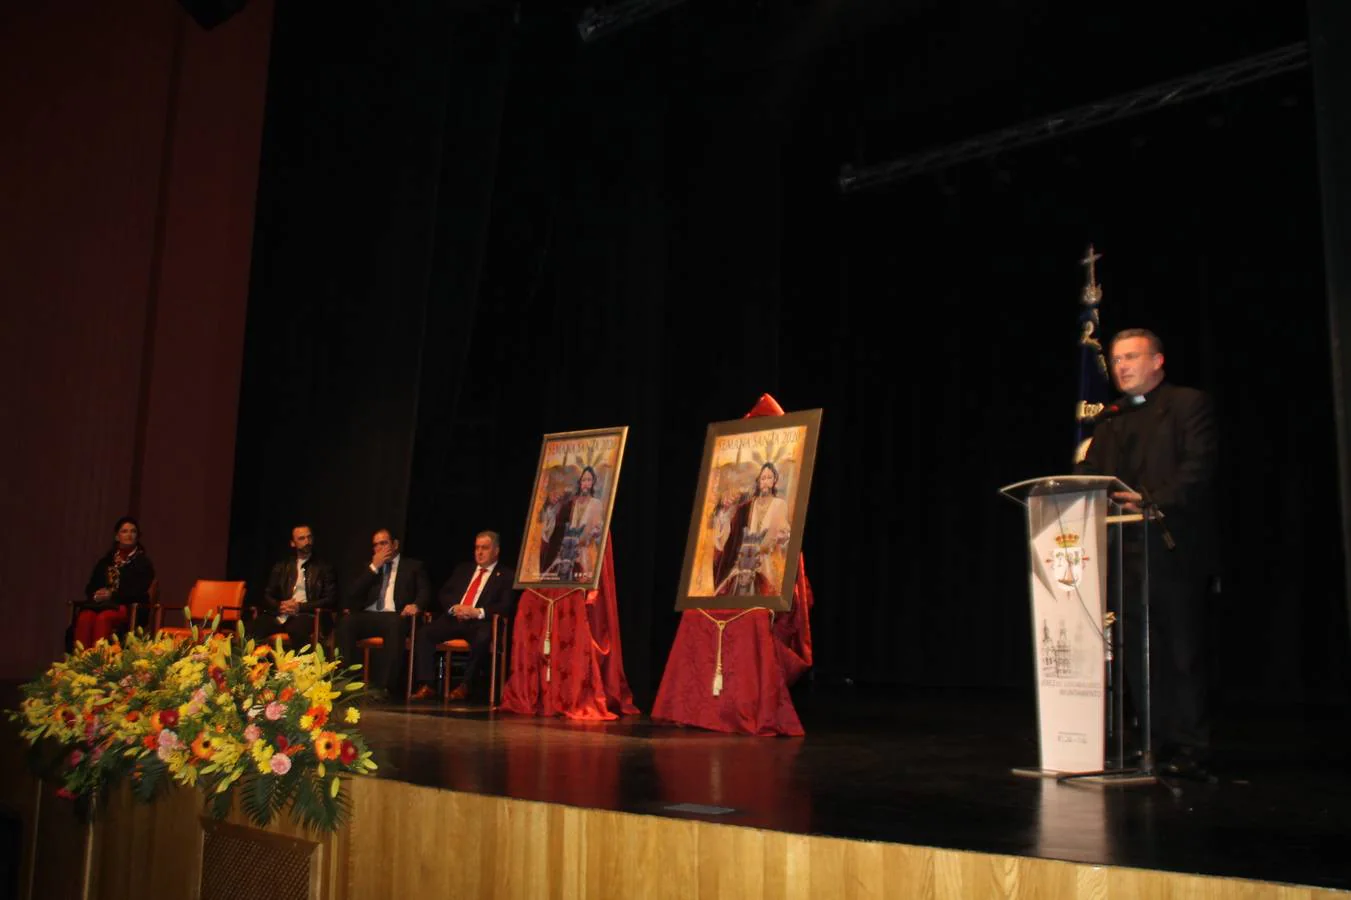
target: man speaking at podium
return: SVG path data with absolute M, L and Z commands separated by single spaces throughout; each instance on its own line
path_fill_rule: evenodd
M 1163 348 L 1158 336 L 1145 329 L 1127 329 L 1113 337 L 1109 353 L 1113 379 L 1124 396 L 1108 406 L 1097 425 L 1080 473 L 1116 476 L 1135 491 L 1112 494 L 1127 513 L 1144 512 L 1148 517 L 1151 730 L 1161 774 L 1205 779 L 1209 743 L 1205 657 L 1206 601 L 1219 550 L 1214 512 L 1214 470 L 1218 451 L 1212 401 L 1203 391 L 1169 384 L 1165 377 Z M 1140 528 L 1127 526 L 1122 531 L 1123 547 L 1125 668 L 1128 687 L 1139 713 L 1144 690 L 1143 607 L 1140 589 L 1146 550 Z

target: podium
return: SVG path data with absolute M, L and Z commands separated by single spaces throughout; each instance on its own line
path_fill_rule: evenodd
M 1117 614 L 1108 612 L 1108 571 L 1120 572 L 1122 564 L 1121 539 L 1109 549 L 1108 528 L 1148 527 L 1144 515 L 1123 513 L 1109 493 L 1133 489 L 1112 476 L 1057 475 L 1026 480 L 1000 488 L 1000 493 L 1026 508 L 1033 651 L 1036 665 L 1040 763 L 1039 769 L 1014 769 L 1017 774 L 1062 778 L 1083 775 L 1139 775 L 1138 781 L 1153 781 L 1149 768 L 1129 773 L 1119 768 L 1124 763 L 1123 692 L 1120 665 L 1124 652 L 1141 652 L 1148 655 L 1148 647 L 1122 648 Z M 1146 688 L 1139 713 L 1148 747 L 1148 692 Z M 1114 770 L 1108 771 L 1109 732 L 1112 736 Z M 1116 610 L 1121 611 L 1121 578 L 1116 579 Z M 1148 576 L 1141 581 L 1141 592 L 1148 598 Z

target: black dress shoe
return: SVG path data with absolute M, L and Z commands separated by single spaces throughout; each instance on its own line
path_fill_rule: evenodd
M 1201 782 L 1211 782 L 1215 780 L 1209 771 L 1199 753 L 1189 748 L 1184 748 L 1170 756 L 1159 766 L 1159 773 L 1165 776 Z

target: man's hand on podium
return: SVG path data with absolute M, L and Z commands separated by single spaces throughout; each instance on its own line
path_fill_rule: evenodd
M 1111 494 L 1113 501 L 1121 505 L 1124 511 L 1132 513 L 1140 513 L 1142 510 L 1140 505 L 1143 499 L 1141 494 L 1135 492 L 1121 491 L 1116 491 Z

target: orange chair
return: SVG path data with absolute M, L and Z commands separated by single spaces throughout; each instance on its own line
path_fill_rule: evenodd
M 204 619 L 209 628 L 209 619 L 220 614 L 219 632 L 231 633 L 242 612 L 246 589 L 246 583 L 242 581 L 222 581 L 198 580 L 190 591 L 186 607 L 180 607 L 188 621 L 184 626 L 162 626 L 161 621 L 163 607 L 156 611 L 156 632 L 184 638 L 190 637 L 192 624 L 196 621 L 200 630 Z
M 506 671 L 506 649 L 509 645 L 507 640 L 508 624 L 504 617 L 494 614 L 492 618 L 492 630 L 489 661 L 490 677 L 489 706 L 495 709 L 500 703 L 500 693 L 504 686 Z M 436 652 L 446 654 L 444 673 L 442 681 L 442 701 L 449 702 L 452 663 L 455 653 L 463 653 L 467 655 L 471 649 L 467 640 L 457 638 L 437 644 L 434 648 Z

